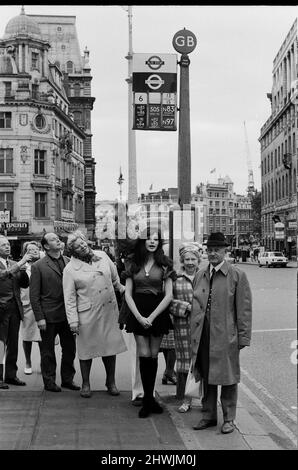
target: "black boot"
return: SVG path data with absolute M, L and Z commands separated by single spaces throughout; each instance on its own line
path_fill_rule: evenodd
M 163 409 L 155 399 L 154 396 L 154 390 L 157 372 L 158 366 L 158 358 L 156 357 L 151 357 L 151 367 L 150 380 L 151 378 L 150 385 L 150 391 L 149 406 L 152 413 L 160 414 L 164 411 Z
M 141 378 L 144 392 L 143 403 L 142 407 L 139 412 L 139 414 L 138 414 L 140 418 L 145 418 L 149 416 L 151 411 L 150 408 L 150 400 L 151 378 L 151 357 L 139 357 L 140 371 Z

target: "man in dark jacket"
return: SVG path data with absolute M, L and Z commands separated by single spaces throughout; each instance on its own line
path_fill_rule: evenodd
M 81 388 L 74 384 L 73 379 L 75 372 L 73 363 L 75 358 L 76 349 L 74 337 L 71 332 L 67 321 L 64 302 L 62 279 L 63 270 L 69 259 L 61 254 L 61 242 L 58 236 L 54 233 L 46 233 L 40 242 L 46 253 L 44 257 L 32 265 L 30 281 L 30 301 L 41 335 L 41 370 L 45 388 L 46 390 L 54 392 L 60 392 L 61 388 L 56 384 L 56 371 L 55 338 L 58 333 L 62 350 L 61 369 L 61 383 L 62 387 L 72 390 L 78 390 Z
M 203 378 L 204 394 L 202 401 L 204 416 L 194 428 L 200 430 L 217 425 L 217 387 L 221 385 L 221 402 L 224 422 L 220 431 L 225 434 L 233 432 L 236 412 L 238 383 L 240 379 L 240 363 L 239 352 L 244 346 L 250 346 L 252 318 L 252 299 L 250 286 L 245 273 L 236 266 L 229 263 L 225 260 L 226 249 L 228 245 L 222 232 L 211 233 L 207 243 L 207 249 L 209 265 L 197 273 L 193 283 L 193 300 L 191 316 L 191 339 L 193 371 L 197 379 Z
M 20 286 L 25 288 L 29 286 L 29 279 L 27 273 L 23 268 L 27 261 L 31 260 L 31 255 L 26 254 L 18 263 L 9 259 L 11 251 L 9 240 L 0 234 L 0 389 L 8 389 L 8 384 L 20 386 L 26 385 L 26 383 L 20 380 L 16 375 L 18 369 L 17 365 L 19 332 L 20 322 L 24 317 L 22 304 L 20 298 Z M 3 380 L 3 360 L 5 354 L 5 383 Z

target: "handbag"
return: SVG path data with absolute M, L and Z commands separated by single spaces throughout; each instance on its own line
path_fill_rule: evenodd
M 190 366 L 187 377 L 185 388 L 185 396 L 188 397 L 201 399 L 203 396 L 203 382 L 204 381 L 200 380 L 196 382 L 195 377 L 192 371 L 192 366 Z

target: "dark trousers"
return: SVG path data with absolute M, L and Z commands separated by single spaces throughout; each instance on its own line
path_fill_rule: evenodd
M 238 383 L 230 385 L 221 385 L 221 395 L 220 397 L 223 414 L 224 421 L 233 421 L 236 416 L 236 411 L 238 392 Z M 204 419 L 217 420 L 217 403 L 218 385 L 213 385 L 207 384 L 204 387 L 204 396 L 202 400 L 203 409 L 204 413 Z
M 47 322 L 45 331 L 40 331 L 42 340 L 40 345 L 41 359 L 41 369 L 44 385 L 55 383 L 56 379 L 56 365 L 57 367 L 55 352 L 55 338 L 58 333 L 62 350 L 61 367 L 60 371 L 61 373 L 61 383 L 72 382 L 75 374 L 75 370 L 73 364 L 76 352 L 76 346 L 74 337 L 70 330 L 67 320 L 64 321 L 57 323 L 49 323 Z
M 21 318 L 20 317 L 19 310 L 16 302 L 12 299 L 7 305 L 8 325 L 6 349 L 5 366 L 5 379 L 10 379 L 15 378 L 17 373 L 18 367 L 17 368 L 18 349 L 19 331 Z

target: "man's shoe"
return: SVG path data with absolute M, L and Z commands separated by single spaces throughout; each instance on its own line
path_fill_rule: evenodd
M 0 389 L 9 389 L 9 386 L 5 383 L 3 382 L 5 381 L 0 380 Z
M 61 392 L 61 388 L 54 383 L 50 384 L 44 386 L 45 390 L 53 392 Z
M 61 387 L 66 388 L 72 390 L 80 390 L 80 387 L 78 386 L 73 382 L 63 382 L 62 384 L 61 382 Z
M 138 414 L 139 418 L 145 418 L 149 417 L 151 410 L 148 406 L 143 405 Z
M 108 393 L 113 396 L 117 396 L 121 394 L 120 393 L 117 388 L 115 384 L 111 385 L 107 385 L 106 383 L 107 391 Z
M 225 422 L 224 422 L 221 428 L 221 433 L 226 434 L 234 432 L 235 426 L 233 422 L 234 421 L 227 421 Z
M 16 377 L 14 378 L 9 378 L 5 379 L 5 382 L 8 384 L 19 386 L 24 386 L 27 384 Z
M 203 419 L 201 420 L 200 420 L 198 424 L 194 426 L 193 427 L 194 430 L 202 430 L 207 428 L 212 427 L 217 425 L 217 421 L 215 420 L 211 420 Z
M 134 406 L 142 406 L 143 400 L 143 398 L 141 397 L 137 397 L 131 401 L 131 404 Z

